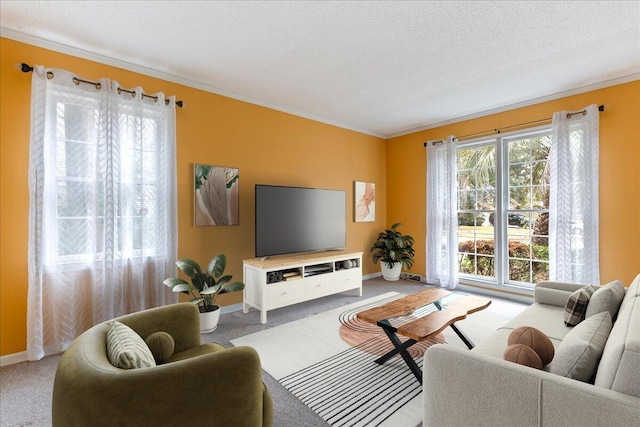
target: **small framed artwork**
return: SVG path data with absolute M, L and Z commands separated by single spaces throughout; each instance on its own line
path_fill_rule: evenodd
M 354 183 L 354 210 L 355 222 L 375 222 L 375 183 L 356 181 Z
M 194 164 L 194 173 L 195 226 L 230 225 L 239 225 L 239 168 Z

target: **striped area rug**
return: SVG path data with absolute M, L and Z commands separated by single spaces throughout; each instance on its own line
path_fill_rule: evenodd
M 332 426 L 394 426 L 418 426 L 422 420 L 422 388 L 403 360 L 398 355 L 380 366 L 373 361 L 391 349 L 392 345 L 379 327 L 362 322 L 355 318 L 356 313 L 404 296 L 398 293 L 392 292 L 233 340 L 234 345 L 248 345 L 254 347 L 260 355 L 263 368 L 287 389 Z M 423 351 L 430 345 L 445 341 L 440 335 L 430 342 L 417 344 L 411 354 L 421 368 Z M 408 316 L 393 320 L 400 323 L 413 320 Z
M 387 337 L 379 337 L 370 340 L 319 363 L 315 364 L 279 380 L 282 385 L 332 426 L 380 426 L 409 402 L 421 395 L 422 388 L 403 360 L 396 357 L 381 366 L 373 362 L 374 357 L 369 353 L 386 346 Z M 422 358 L 418 358 L 418 365 L 422 367 Z

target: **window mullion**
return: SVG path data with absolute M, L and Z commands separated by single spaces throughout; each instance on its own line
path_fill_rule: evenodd
M 508 276 L 508 247 L 507 238 L 505 206 L 508 206 L 508 170 L 507 151 L 502 137 L 496 138 L 496 209 L 494 227 L 494 236 L 495 266 L 496 282 L 499 284 L 505 284 Z

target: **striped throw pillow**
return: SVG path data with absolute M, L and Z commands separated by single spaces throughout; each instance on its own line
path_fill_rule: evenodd
M 110 363 L 117 368 L 126 369 L 132 369 L 152 367 L 156 366 L 154 358 L 149 348 L 143 339 L 131 328 L 117 321 L 112 321 L 107 336 L 107 353 Z
M 566 326 L 574 326 L 584 320 L 589 300 L 591 296 L 599 286 L 585 286 L 572 293 L 566 302 L 564 316 L 564 322 Z

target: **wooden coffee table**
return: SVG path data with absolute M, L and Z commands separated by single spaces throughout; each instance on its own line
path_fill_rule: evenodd
M 382 364 L 399 353 L 422 385 L 422 372 L 407 350 L 411 346 L 418 342 L 429 339 L 443 331 L 449 325 L 469 349 L 473 348 L 473 344 L 454 323 L 465 318 L 470 314 L 486 308 L 491 304 L 491 300 L 474 296 L 461 296 L 445 304 L 441 303 L 442 299 L 452 294 L 452 292 L 436 288 L 432 288 L 399 299 L 384 305 L 366 310 L 357 314 L 357 318 L 366 322 L 375 324 L 381 327 L 394 345 L 394 349 L 376 360 L 377 364 Z M 416 310 L 433 303 L 437 310 L 424 315 L 417 315 L 415 320 L 397 327 L 391 325 L 390 320 L 396 317 L 412 315 Z M 397 334 L 404 336 L 408 338 L 403 344 Z

